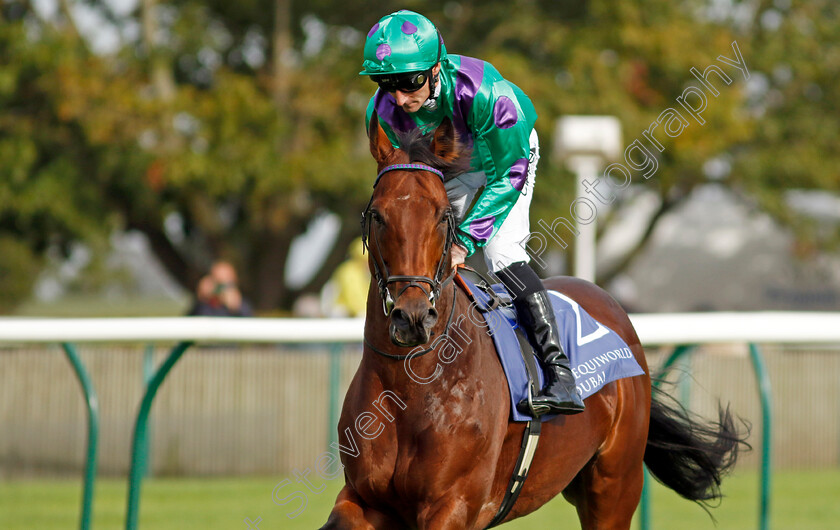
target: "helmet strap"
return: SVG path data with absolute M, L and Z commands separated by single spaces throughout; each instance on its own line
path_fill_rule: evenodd
M 441 85 L 434 81 L 439 81 L 436 76 L 431 75 L 431 71 L 430 74 L 429 80 L 430 86 L 430 94 L 427 99 L 423 104 L 423 107 L 431 111 L 435 110 L 437 107 L 437 100 L 440 95 L 441 91 Z

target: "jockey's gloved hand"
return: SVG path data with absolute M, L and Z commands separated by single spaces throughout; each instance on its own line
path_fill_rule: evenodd
M 451 249 L 451 265 L 453 269 L 459 265 L 464 263 L 468 252 L 465 248 L 461 246 L 456 243 L 453 243 Z

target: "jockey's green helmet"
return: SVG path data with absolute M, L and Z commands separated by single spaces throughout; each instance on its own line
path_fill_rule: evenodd
M 369 31 L 365 42 L 363 69 L 359 74 L 376 76 L 423 71 L 430 69 L 441 60 L 446 58 L 446 49 L 435 25 L 424 16 L 412 11 L 402 10 L 383 17 Z

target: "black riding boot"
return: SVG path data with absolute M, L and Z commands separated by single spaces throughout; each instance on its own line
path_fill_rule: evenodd
M 536 354 L 545 364 L 545 384 L 540 393 L 532 398 L 532 404 L 537 416 L 548 413 L 572 415 L 582 412 L 585 406 L 576 388 L 574 377 L 570 368 L 570 362 L 561 345 L 556 321 L 547 292 L 543 289 L 513 302 L 519 318 Z M 520 401 L 517 405 L 518 410 L 524 414 L 532 414 L 527 399 Z

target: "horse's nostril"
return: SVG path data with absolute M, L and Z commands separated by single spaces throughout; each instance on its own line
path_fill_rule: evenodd
M 427 317 L 424 320 L 424 324 L 427 329 L 432 327 L 438 319 L 438 311 L 433 307 L 428 309 Z
M 403 310 L 399 308 L 394 308 L 391 314 L 392 322 L 397 326 L 403 328 L 407 327 L 409 325 L 409 321 L 407 313 Z

